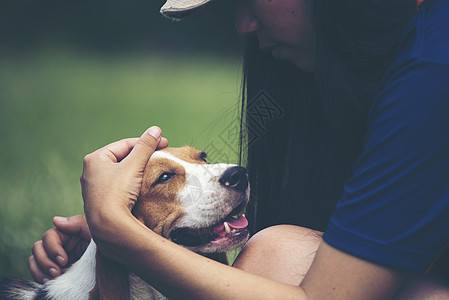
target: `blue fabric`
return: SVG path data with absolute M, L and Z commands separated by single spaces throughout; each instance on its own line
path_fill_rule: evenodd
M 442 251 L 449 240 L 449 0 L 426 0 L 404 35 L 397 58 L 386 74 L 381 89 L 370 110 L 368 120 L 368 129 L 363 152 L 355 164 L 353 175 L 346 183 L 344 193 L 324 235 L 324 240 L 335 248 L 377 264 L 412 272 L 425 272 Z

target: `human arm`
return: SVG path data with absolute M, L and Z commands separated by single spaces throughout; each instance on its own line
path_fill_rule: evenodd
M 360 159 L 355 169 L 354 176 L 346 185 L 346 196 L 340 203 L 334 219 L 314 262 L 300 289 L 285 289 L 280 291 L 277 286 L 236 271 L 229 272 L 227 268 L 189 254 L 167 241 L 159 240 L 144 228 L 140 228 L 142 239 L 148 243 L 135 246 L 133 240 L 127 240 L 130 244 L 122 249 L 111 249 L 109 255 L 119 260 L 121 254 L 127 259 L 123 261 L 144 278 L 163 290 L 164 285 L 180 290 L 180 296 L 189 295 L 196 298 L 229 298 L 233 296 L 244 298 L 268 298 L 274 294 L 278 298 L 289 298 L 283 292 L 295 297 L 306 297 L 322 299 L 356 298 L 386 298 L 394 293 L 405 275 L 379 265 L 383 264 L 423 273 L 444 245 L 447 234 L 447 177 L 448 163 L 447 114 L 447 81 L 448 70 L 446 62 L 433 61 L 437 58 L 447 59 L 447 55 L 435 55 L 435 51 L 443 49 L 445 53 L 449 53 L 443 44 L 435 46 L 428 43 L 437 39 L 432 32 L 428 32 L 426 28 L 418 28 L 409 34 L 422 34 L 403 51 L 418 51 L 398 62 L 386 77 L 386 86 L 374 105 L 370 116 L 367 140 L 373 142 L 366 144 L 365 153 Z M 355 255 L 368 255 L 377 260 L 378 265 L 356 258 L 348 253 Z M 339 246 L 347 252 L 342 252 L 325 244 L 329 241 L 337 245 L 336 237 L 341 237 Z M 446 32 L 448 27 L 430 24 L 429 28 L 438 28 L 437 32 Z M 223 284 L 233 286 L 232 292 L 225 296 Z M 421 59 L 416 57 L 423 50 L 430 52 Z M 392 216 L 387 223 L 384 217 L 387 211 Z M 126 251 L 137 254 L 138 263 Z M 425 47 L 418 43 L 422 39 L 426 42 Z M 424 24 L 427 20 L 422 18 L 419 24 Z M 425 14 L 424 6 L 420 12 Z
M 366 299 L 367 295 L 373 299 L 384 299 L 395 292 L 403 277 L 394 271 L 362 261 L 323 244 L 318 253 L 317 259 L 303 285 L 299 287 L 275 282 L 210 260 L 185 249 L 157 235 L 135 219 L 130 211 L 136 200 L 143 170 L 149 157 L 156 147 L 158 140 L 145 133 L 133 149 L 124 140 L 114 143 L 87 156 L 84 162 L 82 182 L 86 216 L 95 241 L 103 254 L 117 260 L 128 267 L 135 273 L 167 295 L 174 298 L 217 299 L 271 299 L 340 299 L 346 299 L 349 294 L 354 299 Z
M 227 266 L 215 262 L 191 252 L 156 235 L 151 236 L 146 228 L 142 227 L 140 233 L 131 229 L 127 232 L 135 232 L 135 237 L 128 236 L 126 249 L 117 252 L 115 258 L 132 269 L 135 273 L 173 299 L 343 299 L 388 299 L 394 294 L 401 284 L 403 276 L 397 272 L 363 261 L 322 243 L 318 251 L 316 259 L 300 287 L 279 283 Z M 140 237 L 141 244 L 134 244 L 131 251 L 129 246 Z
M 54 227 L 46 231 L 43 235 L 41 240 L 35 242 L 32 248 L 32 253 L 27 262 L 30 273 L 34 280 L 40 283 L 44 283 L 51 279 L 61 275 L 62 269 L 69 266 L 76 261 L 82 256 L 90 242 L 91 236 L 85 217 L 81 215 L 66 217 L 53 217 Z M 162 149 L 168 146 L 168 140 L 162 136 L 157 149 Z M 137 142 L 137 138 L 133 139 L 128 139 L 131 147 Z

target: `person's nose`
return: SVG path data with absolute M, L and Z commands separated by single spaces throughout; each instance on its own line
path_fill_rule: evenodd
M 257 32 L 260 26 L 259 22 L 255 15 L 251 11 L 251 10 L 245 2 L 240 0 L 235 6 L 235 27 L 238 34 L 245 36 L 251 35 Z

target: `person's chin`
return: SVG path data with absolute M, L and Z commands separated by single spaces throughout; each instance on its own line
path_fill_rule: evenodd
M 291 63 L 296 67 L 304 71 L 309 72 L 314 72 L 315 68 L 315 66 L 313 60 L 310 61 L 304 60 L 298 57 L 298 55 L 294 55 L 297 53 L 292 53 L 292 51 L 281 46 L 278 46 L 271 51 L 272 55 L 275 59 L 287 61 Z
M 307 62 L 309 61 L 305 61 L 297 60 L 291 62 L 298 68 L 306 72 L 315 72 L 315 65 L 313 61 Z

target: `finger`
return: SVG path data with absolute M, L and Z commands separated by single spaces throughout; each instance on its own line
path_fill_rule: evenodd
M 157 150 L 161 150 L 167 147 L 168 147 L 169 142 L 166 138 L 162 137 L 158 145 Z
M 105 157 L 113 162 L 117 162 L 120 161 L 126 157 L 131 151 L 139 140 L 138 138 L 130 138 L 126 139 L 123 139 L 119 141 L 110 144 L 94 152 L 94 154 L 98 154 L 104 157 Z
M 66 234 L 57 230 L 55 227 L 51 229 L 46 231 L 42 238 L 42 247 L 45 252 L 46 257 L 40 256 L 36 257 L 36 258 L 40 266 L 40 261 L 46 264 L 46 258 L 47 257 L 61 266 L 62 267 L 66 266 L 68 261 L 68 256 L 63 246 L 63 244 L 69 240 L 71 236 L 70 234 Z
M 133 150 L 131 152 L 123 161 L 132 166 L 139 171 L 143 171 L 148 160 L 157 148 L 160 141 L 162 133 L 160 128 L 156 126 L 153 126 L 146 131 L 139 139 Z
M 123 160 L 132 150 L 138 142 L 139 138 L 127 138 L 129 139 L 124 139 L 110 144 L 94 152 L 95 153 L 100 153 L 104 156 L 111 160 L 111 161 L 116 162 Z M 167 147 L 169 143 L 167 139 L 162 137 L 160 138 L 160 142 L 157 147 L 158 151 Z
M 55 226 L 60 232 L 69 233 L 73 235 L 76 235 L 86 240 L 91 240 L 91 234 L 86 220 L 84 216 L 80 215 L 76 215 L 68 218 L 64 217 L 54 217 L 53 222 Z M 62 243 L 64 246 L 65 242 L 63 239 Z M 61 239 L 65 238 L 61 235 Z
M 52 260 L 48 255 L 47 251 L 45 249 L 42 241 L 38 241 L 33 245 L 32 252 L 35 264 L 35 266 L 39 269 L 41 273 L 45 274 L 46 277 L 53 278 L 61 274 L 61 270 L 57 263 Z
M 31 275 L 36 282 L 43 284 L 50 280 L 50 276 L 42 272 L 38 266 L 38 265 L 35 260 L 34 256 L 30 256 L 28 259 L 28 267 Z
M 79 238 L 79 237 L 74 236 L 63 246 L 66 251 L 68 255 L 68 265 L 69 265 L 79 260 L 85 252 L 89 245 L 91 241 L 92 240 L 87 240 Z

